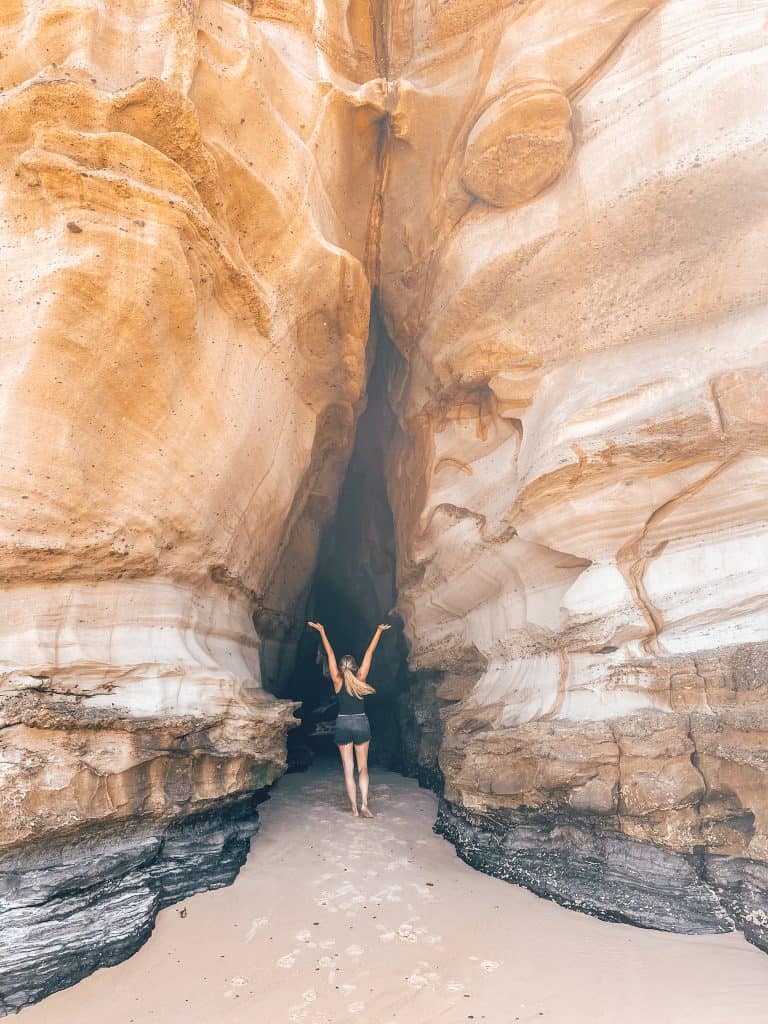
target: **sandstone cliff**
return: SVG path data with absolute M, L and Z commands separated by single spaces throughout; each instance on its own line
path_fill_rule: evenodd
M 385 363 L 397 430 L 389 422 L 383 459 L 397 538 L 397 587 L 412 672 L 401 725 L 409 768 L 445 791 L 439 826 L 471 863 L 589 912 L 684 931 L 742 927 L 753 941 L 768 947 L 766 484 L 766 88 L 765 11 L 759 2 L 668 0 L 363 2 L 9 0 L 0 4 L 0 181 L 3 278 L 1 626 L 2 803 L 0 925 L 15 940 L 0 988 L 7 1011 L 124 954 L 144 939 L 158 905 L 232 877 L 256 825 L 252 797 L 281 773 L 292 707 L 270 696 L 290 671 L 322 531 L 334 513 L 373 359 L 369 319 L 372 294 L 399 358 Z M 377 567 L 377 588 L 386 595 L 388 566 Z
M 445 790 L 440 826 L 470 862 L 576 907 L 645 925 L 686 930 L 743 928 L 752 940 L 766 947 L 768 618 L 765 588 L 768 347 L 766 333 L 766 46 L 764 12 L 758 4 L 564 3 L 473 5 L 454 21 L 418 20 L 424 44 L 404 60 L 404 145 L 392 151 L 384 230 L 382 299 L 392 334 L 409 362 L 392 391 L 402 430 L 390 476 L 399 540 L 399 598 L 417 679 L 409 699 L 411 764 Z
M 354 42 L 305 24 L 300 3 L 294 12 L 223 3 L 30 2 L 0 4 L 0 190 L 2 205 L 2 543 L 0 549 L 3 755 L 0 806 L 5 936 L 11 940 L 2 965 L 2 1009 L 11 1009 L 130 951 L 145 937 L 157 906 L 186 890 L 231 879 L 256 823 L 251 797 L 281 774 L 292 708 L 264 692 L 260 675 L 278 672 L 286 623 L 309 583 L 320 527 L 330 513 L 348 455 L 365 383 L 369 301 L 369 219 L 376 190 L 377 96 L 364 93 L 371 69 Z

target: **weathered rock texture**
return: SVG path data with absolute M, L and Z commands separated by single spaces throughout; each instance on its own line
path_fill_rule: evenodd
M 409 363 L 391 391 L 402 427 L 390 479 L 399 539 L 399 590 L 416 682 L 409 698 L 411 763 L 446 794 L 439 826 L 471 863 L 573 906 L 646 925 L 692 931 L 743 927 L 749 938 L 767 948 L 768 771 L 768 431 L 768 363 L 766 251 L 768 140 L 765 11 L 758 3 L 552 2 L 418 6 L 402 53 L 383 231 L 381 301 L 390 332 Z
M 2 1011 L 8 1012 L 74 982 L 98 968 L 117 963 L 134 953 L 151 932 L 156 914 L 162 908 L 196 892 L 231 883 L 248 855 L 249 840 L 259 825 L 253 797 L 238 800 L 222 802 L 215 810 L 189 816 L 162 829 L 133 822 L 85 834 L 80 832 L 68 842 L 35 845 L 0 856 L 4 955 L 0 968 L 0 990 L 3 994 Z
M 320 528 L 332 510 L 364 394 L 369 308 L 370 220 L 377 208 L 380 89 L 372 87 L 371 46 L 358 45 L 337 19 L 307 20 L 305 6 L 164 0 L 152 3 L 29 0 L 0 3 L 0 178 L 2 446 L 0 450 L 0 726 L 0 852 L 2 858 L 3 1010 L 18 1006 L 135 947 L 169 893 L 168 838 L 190 816 L 210 815 L 200 834 L 219 835 L 222 810 L 230 816 L 220 846 L 254 828 L 250 797 L 285 769 L 285 736 L 294 710 L 263 690 L 290 652 L 285 633 L 309 586 Z M 185 888 L 217 884 L 235 868 L 194 853 Z M 67 851 L 87 842 L 95 857 L 66 882 Z M 41 931 L 66 914 L 70 921 L 62 941 L 40 942 Z M 102 943 L 110 930 L 124 939 Z
M 13 1008 L 134 947 L 172 894 L 228 878 L 254 825 L 251 796 L 281 773 L 291 707 L 270 697 L 290 672 L 321 533 L 333 513 L 373 357 L 368 340 L 371 290 L 404 364 L 390 368 L 386 469 L 397 537 L 399 605 L 412 651 L 402 742 L 413 769 L 446 792 L 440 826 L 470 862 L 577 907 L 647 925 L 698 930 L 738 927 L 767 946 L 768 544 L 768 340 L 766 336 L 766 44 L 764 4 L 739 0 L 458 0 L 391 3 L 218 0 L 0 1 L 0 187 L 2 366 L 0 573 L 2 932 L 72 915 L 54 959 L 29 927 L 12 933 L 29 954 L 7 963 L 3 1008 Z M 390 568 L 375 559 L 390 544 L 374 522 L 360 534 L 376 609 L 388 592 Z M 112 919 L 116 942 L 99 956 L 89 918 Z

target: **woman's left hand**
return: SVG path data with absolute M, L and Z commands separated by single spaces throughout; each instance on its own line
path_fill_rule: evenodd
M 391 624 L 379 624 L 377 628 L 381 631 L 388 630 L 391 628 Z

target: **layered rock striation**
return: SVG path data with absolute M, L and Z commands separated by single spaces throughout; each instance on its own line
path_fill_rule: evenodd
M 252 798 L 282 772 L 293 708 L 266 691 L 291 651 L 290 628 L 309 586 L 320 529 L 332 511 L 364 399 L 369 308 L 369 224 L 377 193 L 378 105 L 368 51 L 336 26 L 307 23 L 303 6 L 164 1 L 150 4 L 30 1 L 0 4 L 0 243 L 5 271 L 0 282 L 3 344 L 0 473 L 0 718 L 2 747 L 0 801 L 0 929 L 12 948 L 3 955 L 0 1007 L 9 1011 L 133 950 L 150 929 L 157 907 L 185 892 L 230 880 L 256 824 Z
M 392 146 L 383 241 L 382 306 L 409 367 L 391 387 L 401 429 L 390 473 L 399 542 L 399 594 L 416 682 L 408 700 L 411 765 L 445 792 L 439 827 L 472 864 L 583 910 L 648 926 L 695 931 L 743 928 L 750 939 L 766 948 L 768 601 L 766 597 L 767 348 L 765 238 L 767 141 L 764 13 L 758 4 L 665 2 L 471 6 L 442 19 L 422 9 L 422 44 L 404 57 L 403 144 Z
M 233 876 L 256 824 L 254 800 L 282 771 L 293 706 L 272 697 L 291 673 L 321 536 L 334 513 L 380 334 L 400 351 L 382 363 L 347 491 L 358 495 L 367 520 L 337 563 L 336 580 L 369 616 L 390 601 L 395 528 L 398 605 L 409 645 L 410 691 L 402 698 L 401 745 L 410 768 L 444 793 L 439 827 L 470 863 L 579 909 L 648 926 L 695 931 L 742 928 L 753 942 L 768 947 L 766 749 L 768 674 L 767 420 L 765 11 L 758 2 L 669 0 L 394 3 L 159 0 L 152 4 L 30 1 L 0 4 L 0 241 L 3 250 L 0 489 L 0 772 L 0 927 L 15 949 L 3 959 L 0 1008 L 10 1011 L 137 947 L 160 905 Z M 385 475 L 394 518 L 378 517 Z M 372 295 L 384 326 L 369 329 Z M 344 515 L 331 536 L 345 548 Z

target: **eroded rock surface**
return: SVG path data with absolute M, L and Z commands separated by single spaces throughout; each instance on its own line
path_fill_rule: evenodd
M 402 144 L 392 146 L 384 228 L 382 302 L 392 335 L 409 362 L 392 391 L 401 427 L 391 485 L 399 534 L 399 591 L 417 684 L 409 696 L 410 753 L 414 769 L 445 789 L 440 827 L 472 863 L 570 905 L 656 927 L 701 930 L 742 927 L 757 944 L 768 944 L 765 888 L 768 655 L 766 444 L 766 203 L 765 22 L 760 4 L 666 2 L 495 5 L 444 5 L 444 20 L 420 7 L 423 44 L 403 59 Z
M 4 954 L 3 1009 L 12 1009 L 136 947 L 168 893 L 167 839 L 191 816 L 201 822 L 201 844 L 241 847 L 256 825 L 251 796 L 282 773 L 293 706 L 274 700 L 263 687 L 291 654 L 286 632 L 309 584 L 319 532 L 333 507 L 363 399 L 369 311 L 369 222 L 377 191 L 379 93 L 369 53 L 331 19 L 323 26 L 305 18 L 305 5 L 160 2 L 29 1 L 0 4 L 0 210 L 2 354 L 0 609 L 2 763 L 0 854 L 4 871 L 1 932 L 14 936 L 14 956 Z M 190 839 L 187 891 L 231 878 L 236 858 L 199 855 Z M 95 861 L 69 884 L 20 882 L 28 867 L 63 878 L 72 843 L 91 843 Z M 70 918 L 62 944 L 42 938 L 63 914 Z
M 281 773 L 292 708 L 269 695 L 290 672 L 321 533 L 333 513 L 370 372 L 369 317 L 372 291 L 402 363 L 391 366 L 385 467 L 397 535 L 398 600 L 410 649 L 411 688 L 403 703 L 402 747 L 413 771 L 445 792 L 439 826 L 471 863 L 586 911 L 660 927 L 710 931 L 737 926 L 763 947 L 766 937 L 767 480 L 766 204 L 765 11 L 759 2 L 673 0 L 325 2 L 19 2 L 0 3 L 0 243 L 3 252 L 0 579 L 3 913 L 9 928 L 28 921 L 28 957 L 7 962 L 4 1009 L 12 1009 L 136 947 L 163 901 L 230 876 L 255 825 L 252 796 Z M 95 906 L 121 937 L 101 955 L 88 921 Z M 38 938 L 64 912 L 74 922 L 53 959 Z M 94 849 L 93 867 L 64 885 L 75 850 Z M 174 847 L 187 821 L 198 838 Z M 188 880 L 178 882 L 178 864 L 191 858 Z

